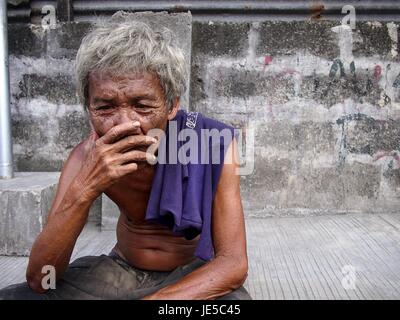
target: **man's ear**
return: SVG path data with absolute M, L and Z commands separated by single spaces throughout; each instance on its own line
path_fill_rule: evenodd
M 174 119 L 179 109 L 180 105 L 180 97 L 176 98 L 174 103 L 173 105 L 168 112 L 168 120 L 170 120 Z

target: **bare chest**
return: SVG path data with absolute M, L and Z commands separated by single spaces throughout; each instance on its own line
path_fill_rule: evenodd
M 145 165 L 137 171 L 125 177 L 106 190 L 105 194 L 118 205 L 121 213 L 125 214 L 127 218 L 133 222 L 140 222 L 144 221 L 147 206 L 150 195 L 153 177 L 154 175 L 154 167 L 150 165 Z

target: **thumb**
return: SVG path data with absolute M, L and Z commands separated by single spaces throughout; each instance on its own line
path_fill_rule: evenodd
M 94 128 L 92 126 L 88 137 L 88 139 L 89 141 L 94 142 L 98 139 L 100 138 L 100 137 L 96 131 L 97 130 L 92 129 Z
M 99 136 L 94 128 L 94 127 L 91 120 L 89 120 L 89 124 L 91 129 L 90 134 L 90 139 L 94 141 L 96 141 L 98 138 L 99 140 Z
M 98 138 L 99 140 L 99 137 L 95 130 L 93 129 L 92 129 L 87 139 L 87 143 L 85 143 L 85 148 L 84 146 L 85 153 L 89 152 L 89 150 L 93 149 L 95 147 L 95 143 Z
M 99 136 L 96 131 L 92 128 L 90 135 L 92 140 L 95 141 L 100 138 L 99 137 Z

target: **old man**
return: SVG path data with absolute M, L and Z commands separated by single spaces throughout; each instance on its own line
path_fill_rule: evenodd
M 127 18 L 100 24 L 83 39 L 76 58 L 76 74 L 78 95 L 87 112 L 92 130 L 90 135 L 73 149 L 63 167 L 56 194 L 45 227 L 33 244 L 26 274 L 27 282 L 10 286 L 0 291 L 0 298 L 7 299 L 251 299 L 243 286 L 248 270 L 244 219 L 241 198 L 235 135 L 232 127 L 206 117 L 199 113 L 180 111 L 180 98 L 185 91 L 186 69 L 183 52 L 172 42 L 173 38 L 168 30 L 156 31 L 143 23 Z M 116 233 L 117 243 L 108 255 L 82 257 L 70 263 L 70 258 L 76 242 L 86 223 L 91 205 L 103 192 L 116 203 L 120 210 Z M 57 281 L 54 289 L 43 287 L 43 266 L 54 266 Z M 206 130 L 225 133 L 215 140 L 210 134 L 203 136 Z M 192 130 L 185 133 L 185 138 L 192 138 L 189 149 L 180 133 L 184 130 Z M 227 133 L 232 133 L 231 138 L 226 139 Z M 164 136 L 154 133 L 165 132 Z

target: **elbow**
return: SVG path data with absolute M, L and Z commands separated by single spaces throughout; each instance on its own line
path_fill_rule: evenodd
M 43 288 L 42 281 L 44 275 L 34 271 L 28 265 L 28 268 L 26 274 L 26 280 L 28 285 L 34 292 L 39 293 L 45 293 L 47 290 Z
M 242 261 L 239 265 L 237 273 L 237 288 L 241 287 L 245 282 L 248 276 L 248 263 L 247 256 L 244 260 L 243 258 Z
M 231 262 L 229 268 L 229 270 L 234 270 L 234 272 L 230 275 L 232 275 L 231 282 L 232 286 L 231 290 L 235 290 L 242 286 L 245 282 L 247 278 L 248 274 L 248 261 L 247 256 L 240 256 L 238 257 L 232 257 Z
M 28 275 L 27 274 L 26 278 L 28 286 L 35 292 L 38 293 L 45 293 L 47 290 L 44 289 L 41 282 L 41 279 L 38 278 L 34 276 Z

